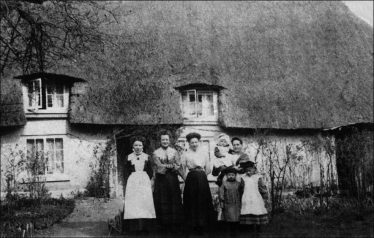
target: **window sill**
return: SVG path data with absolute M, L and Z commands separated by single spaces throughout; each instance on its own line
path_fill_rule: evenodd
M 185 119 L 183 122 L 184 125 L 218 125 L 218 120 L 207 121 L 203 120 L 197 120 Z
M 54 182 L 68 182 L 70 181 L 70 177 L 66 174 L 49 174 L 47 175 L 43 175 L 39 176 L 41 182 L 45 182 L 49 183 Z M 22 178 L 20 184 L 27 184 L 31 182 L 25 181 L 24 182 Z
M 68 117 L 68 113 L 66 112 L 39 112 L 41 111 L 34 112 L 30 112 L 26 111 L 25 116 L 26 114 L 26 118 L 66 118 Z

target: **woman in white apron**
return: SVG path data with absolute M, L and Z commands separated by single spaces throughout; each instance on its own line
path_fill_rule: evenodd
M 143 138 L 135 138 L 133 141 L 133 153 L 127 156 L 126 165 L 130 171 L 130 175 L 128 178 L 125 191 L 124 206 L 124 215 L 125 231 L 132 231 L 141 232 L 146 231 L 147 227 L 145 226 L 150 225 L 145 223 L 151 219 L 155 219 L 156 217 L 152 193 L 151 180 L 153 173 L 148 154 L 143 153 Z

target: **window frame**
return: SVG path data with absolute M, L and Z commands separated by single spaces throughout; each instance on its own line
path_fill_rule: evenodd
M 42 78 L 38 78 L 29 81 L 25 83 L 25 90 L 24 92 L 26 96 L 24 97 L 25 113 L 32 111 L 34 114 L 37 110 L 37 113 L 67 113 L 69 104 L 69 91 L 67 85 L 53 80 L 42 80 Z M 40 88 L 40 103 L 37 107 L 33 106 L 28 106 L 30 105 L 29 88 L 28 83 L 33 82 L 38 80 Z M 57 87 L 62 86 L 62 94 L 63 106 L 58 108 L 57 103 L 57 99 L 58 95 L 62 95 L 57 93 Z M 52 100 L 52 106 L 48 106 L 48 96 L 51 96 Z M 51 93 L 49 93 L 49 88 L 53 89 Z
M 27 108 L 32 109 L 39 109 L 43 107 L 43 95 L 42 97 L 43 91 L 42 86 L 42 82 L 41 78 L 37 78 L 37 79 L 30 80 L 27 84 L 26 88 L 27 92 Z M 34 84 L 36 81 L 39 85 L 39 96 L 40 98 L 37 106 L 31 105 L 30 107 L 30 96 L 28 95 L 32 94 L 34 99 L 36 93 L 34 92 L 36 92 Z M 33 90 L 31 94 L 29 91 L 29 87 L 31 83 L 33 86 Z
M 180 93 L 180 102 L 182 113 L 183 118 L 185 122 L 212 122 L 217 123 L 218 121 L 218 92 L 214 90 L 204 89 L 194 88 L 196 89 L 190 89 L 182 90 Z M 205 94 L 211 94 L 212 96 L 213 111 L 213 115 L 204 116 L 204 115 L 199 116 L 198 109 L 198 105 L 199 95 L 203 95 Z M 193 106 L 194 113 L 195 111 L 194 116 L 190 116 L 186 115 L 186 110 L 185 105 L 191 101 L 185 101 L 183 97 L 184 93 L 186 95 L 186 99 L 189 100 L 189 96 L 191 92 L 193 92 L 195 96 L 194 107 Z
M 64 143 L 65 145 L 65 140 L 62 136 L 56 135 L 57 136 L 52 136 L 48 135 L 50 136 L 40 136 L 26 137 L 25 140 L 26 147 L 25 149 L 26 159 L 28 159 L 28 141 L 34 140 L 34 146 L 36 146 L 36 141 L 38 140 L 42 140 L 43 142 L 43 156 L 45 160 L 44 163 L 44 173 L 38 175 L 43 176 L 49 176 L 64 175 L 65 173 L 65 148 Z M 56 139 L 60 139 L 62 143 L 62 149 L 59 150 L 62 152 L 62 158 L 60 162 L 60 163 L 62 167 L 62 173 L 61 171 L 57 169 L 56 164 L 57 153 L 55 152 L 57 151 L 56 146 Z M 49 139 L 53 139 L 54 144 L 53 149 L 53 159 L 52 163 L 53 167 L 51 172 L 48 171 L 49 163 L 50 163 L 48 155 L 49 150 L 48 147 L 47 140 L 51 140 Z

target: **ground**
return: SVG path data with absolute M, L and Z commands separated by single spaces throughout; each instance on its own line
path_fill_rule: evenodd
M 348 213 L 339 218 L 332 215 L 296 215 L 286 211 L 275 216 L 270 224 L 263 227 L 257 237 L 358 237 L 374 237 L 374 229 L 372 225 L 374 222 L 374 215 L 373 210 L 369 210 L 363 213 Z M 108 200 L 88 198 L 77 200 L 75 208 L 73 212 L 61 222 L 53 225 L 53 226 L 43 230 L 37 231 L 35 237 L 108 237 L 109 233 L 107 220 L 114 217 L 122 207 L 123 203 L 120 199 L 112 199 Z M 240 237 L 255 237 L 254 231 L 244 231 L 237 236 Z M 209 237 L 223 237 L 228 235 L 221 231 L 217 231 Z M 146 237 L 163 237 L 163 235 L 153 232 Z M 120 236 L 114 233 L 110 236 Z M 178 235 L 183 237 L 183 234 Z

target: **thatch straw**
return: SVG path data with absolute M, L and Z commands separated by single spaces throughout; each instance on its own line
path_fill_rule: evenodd
M 131 13 L 119 19 L 119 25 L 106 26 L 109 31 L 118 35 L 116 46 L 108 46 L 101 52 L 89 52 L 75 63 L 75 70 L 66 70 L 89 80 L 89 87 L 85 94 L 72 99 L 70 119 L 72 123 L 116 124 L 130 125 L 135 124 L 181 124 L 180 93 L 174 88 L 193 83 L 202 83 L 224 87 L 220 96 L 220 122 L 222 126 L 244 128 L 328 128 L 352 123 L 373 122 L 373 28 L 352 14 L 342 2 L 249 2 L 119 2 L 119 11 Z

